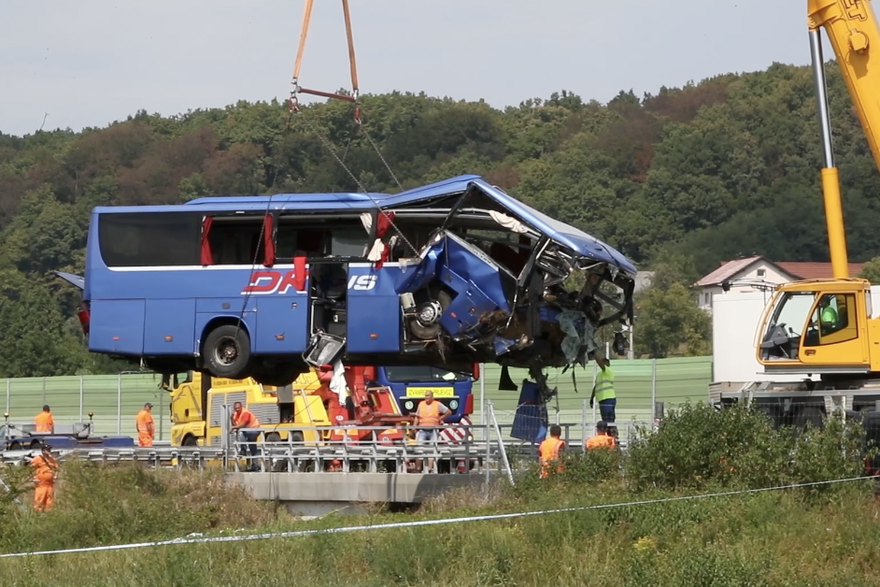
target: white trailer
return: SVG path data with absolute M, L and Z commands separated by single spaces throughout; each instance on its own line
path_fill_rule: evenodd
M 759 336 L 760 321 L 764 308 L 772 296 L 772 291 L 733 291 L 713 295 L 712 307 L 713 325 L 713 381 L 709 388 L 709 402 L 719 407 L 741 402 L 756 406 L 772 417 L 777 424 L 804 425 L 807 421 L 819 425 L 826 415 L 833 413 L 839 408 L 845 411 L 880 410 L 880 381 L 854 379 L 844 384 L 838 382 L 833 385 L 821 381 L 818 376 L 779 375 L 765 372 L 756 357 L 756 346 Z M 874 317 L 880 310 L 880 285 L 871 288 Z

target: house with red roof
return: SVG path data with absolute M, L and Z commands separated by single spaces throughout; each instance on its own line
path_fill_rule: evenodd
M 811 262 L 774 262 L 762 256 L 753 256 L 722 262 L 718 268 L 701 278 L 695 285 L 699 292 L 698 306 L 702 309 L 711 312 L 713 296 L 717 294 L 731 294 L 751 292 L 770 289 L 777 285 L 805 279 L 828 278 L 833 277 L 831 263 Z M 863 263 L 849 263 L 849 276 L 857 276 L 862 270 Z

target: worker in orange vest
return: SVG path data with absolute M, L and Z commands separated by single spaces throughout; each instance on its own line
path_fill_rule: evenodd
M 417 439 L 420 443 L 432 443 L 437 437 L 437 432 L 436 428 L 442 425 L 451 414 L 451 410 L 440 402 L 434 400 L 433 391 L 427 390 L 424 397 L 417 407 L 414 425 L 422 428 L 418 430 Z
M 430 444 L 435 443 L 438 437 L 438 432 L 437 427 L 441 426 L 451 414 L 451 410 L 439 401 L 435 401 L 431 389 L 425 392 L 424 398 L 418 405 L 414 421 L 414 425 L 419 428 L 416 435 L 417 444 Z M 434 464 L 434 459 L 429 459 L 429 468 L 433 470 Z
M 596 425 L 596 434 L 587 440 L 585 444 L 587 450 L 598 448 L 615 448 L 617 444 L 615 437 L 610 434 L 608 423 L 604 421 L 599 421 Z
M 565 441 L 561 440 L 561 426 L 553 424 L 549 430 L 549 436 L 543 440 L 539 446 L 539 456 L 541 465 L 540 478 L 545 478 L 549 477 L 551 462 L 560 462 L 561 459 L 561 452 L 565 446 Z M 556 469 L 557 474 L 562 472 L 564 468 L 561 462 Z
M 145 404 L 143 409 L 139 411 L 136 417 L 136 425 L 138 436 L 138 444 L 142 447 L 152 447 L 155 433 L 154 421 L 151 412 L 153 405 L 149 402 Z
M 30 464 L 35 469 L 34 484 L 35 482 L 34 505 L 35 511 L 44 512 L 52 509 L 54 502 L 54 487 L 58 469 L 58 464 L 55 458 L 51 454 L 51 446 L 47 444 L 43 444 L 41 454 L 31 459 Z
M 35 432 L 51 433 L 50 434 L 54 433 L 54 419 L 49 405 L 44 405 L 41 412 L 35 416 Z
M 260 431 L 239 431 L 243 428 L 257 428 L 261 427 L 261 423 L 251 411 L 243 407 L 241 402 L 235 402 L 233 406 L 233 411 L 231 416 L 232 424 L 232 432 L 236 433 L 240 432 L 244 442 L 248 443 L 245 448 L 245 452 L 250 452 L 251 458 L 256 460 L 257 452 L 257 447 L 256 443 L 261 433 Z M 258 468 L 255 462 L 251 462 L 250 470 L 255 470 Z

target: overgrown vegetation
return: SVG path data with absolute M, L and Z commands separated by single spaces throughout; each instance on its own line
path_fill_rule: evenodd
M 863 470 L 860 429 L 831 421 L 824 427 L 799 434 L 771 428 L 761 414 L 738 408 L 720 412 L 701 404 L 670 413 L 658 432 L 646 430 L 628 455 L 603 450 L 584 455 L 570 449 L 563 472 L 540 481 L 534 464 L 521 473 L 512 489 L 499 479 L 486 495 L 480 486 L 433 498 L 415 515 L 372 514 L 365 519 L 345 516 L 304 523 L 249 499 L 239 490 L 223 486 L 217 473 L 181 473 L 65 464 L 55 510 L 42 516 L 20 509 L 7 497 L 0 513 L 0 550 L 21 551 L 184 536 L 192 532 L 225 533 L 243 528 L 272 530 L 337 526 L 405 519 L 585 506 L 577 511 L 504 520 L 219 544 L 176 545 L 138 550 L 3 560 L 0 564 L 0 583 L 7 585 L 68 585 L 85 576 L 89 585 L 211 585 L 240 587 L 296 584 L 335 585 L 484 585 L 587 584 L 683 586 L 875 585 L 880 563 L 876 545 L 880 537 L 880 509 L 870 481 L 658 503 L 633 503 L 719 491 L 851 477 Z M 26 480 L 24 471 L 5 469 L 2 476 L 14 487 Z M 616 503 L 631 504 L 608 508 L 585 507 Z

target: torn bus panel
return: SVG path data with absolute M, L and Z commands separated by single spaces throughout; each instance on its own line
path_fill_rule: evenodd
M 397 284 L 397 292 L 402 293 L 418 292 L 418 305 L 408 296 L 402 297 L 405 319 L 420 338 L 432 338 L 439 333 L 439 327 L 455 341 L 469 340 L 483 317 L 499 311 L 507 315 L 511 310 L 502 280 L 507 279 L 509 288 L 514 286 L 512 275 L 504 275 L 496 264 L 476 247 L 450 232 L 440 232 L 422 252 L 421 261 L 414 269 L 404 270 Z
M 631 261 L 610 246 L 573 227 L 542 214 L 474 176 L 465 176 L 386 198 L 381 208 L 395 211 L 395 225 L 405 241 L 417 247 L 416 257 L 398 259 L 402 270 L 396 286 L 402 305 L 404 338 L 415 350 L 436 344 L 441 352 L 454 353 L 457 349 L 475 354 L 478 360 L 535 369 L 585 363 L 596 349 L 595 331 L 606 324 L 631 322 L 635 267 Z

